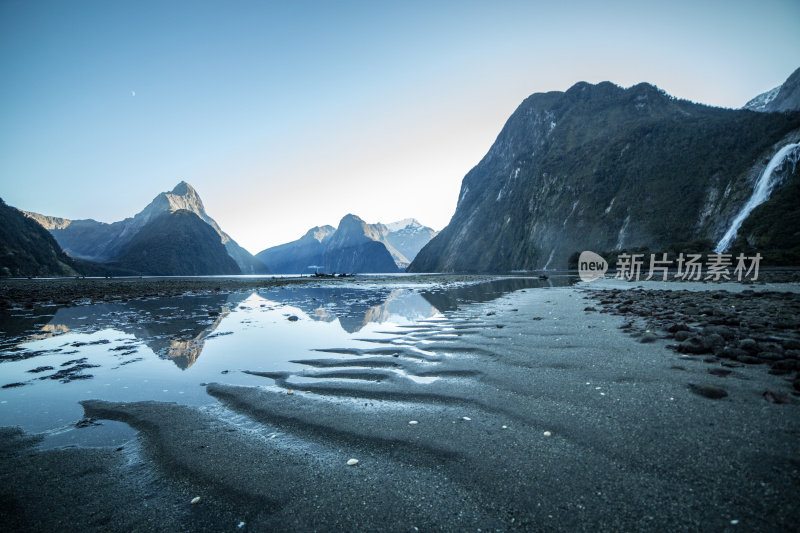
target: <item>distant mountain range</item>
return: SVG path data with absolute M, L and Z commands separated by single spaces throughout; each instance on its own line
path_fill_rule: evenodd
M 456 209 L 450 223 L 422 249 L 408 269 L 412 272 L 502 272 L 513 270 L 564 269 L 581 250 L 605 251 L 640 248 L 654 251 L 679 248 L 689 241 L 701 241 L 709 251 L 719 244 L 751 198 L 764 168 L 775 169 L 767 177 L 768 190 L 779 191 L 798 171 L 800 155 L 799 70 L 772 95 L 763 95 L 747 105 L 765 112 L 716 108 L 676 99 L 646 82 L 626 89 L 608 82 L 592 85 L 581 81 L 565 92 L 537 93 L 527 98 L 508 120 L 488 153 L 463 179 Z M 764 221 L 763 212 L 780 212 L 790 220 L 798 220 L 800 207 L 792 194 L 776 194 L 763 203 L 761 224 L 746 223 L 739 229 L 742 234 L 734 246 L 742 248 L 742 242 L 766 244 L 760 253 L 778 262 L 800 263 L 800 228 L 796 225 L 779 235 Z M 781 161 L 770 161 L 778 154 L 783 154 Z
M 368 224 L 355 215 L 348 214 L 339 222 L 338 229 L 331 226 L 319 226 L 311 229 L 302 237 L 295 241 L 263 250 L 255 255 L 274 273 L 289 274 L 321 272 L 372 273 L 391 273 L 405 270 L 421 248 L 437 233 L 430 228 L 422 225 L 414 219 L 407 219 L 390 224 Z
M 159 195 L 136 216 L 109 224 L 89 219 L 71 220 L 18 210 L 0 201 L 0 276 L 38 276 L 150 274 L 169 275 L 346 272 L 449 272 L 505 272 L 511 270 L 564 269 L 582 249 L 600 252 L 625 250 L 654 251 L 699 249 L 763 254 L 767 264 L 800 265 L 800 68 L 780 86 L 753 99 L 740 110 L 716 108 L 677 99 L 646 82 L 626 89 L 610 83 L 578 83 L 565 92 L 536 93 L 525 100 L 508 120 L 486 155 L 463 179 L 455 213 L 447 227 L 438 234 L 411 218 L 389 224 L 369 224 L 349 213 L 337 225 L 314 227 L 298 240 L 264 250 L 255 257 L 236 243 L 206 212 L 198 194 L 186 181 Z
M 226 234 L 206 212 L 201 199 L 193 187 L 182 180 L 172 191 L 159 194 L 150 204 L 133 217 L 109 224 L 90 219 L 72 220 L 25 212 L 23 213 L 49 231 L 64 251 L 73 257 L 150 275 L 163 275 L 267 273 L 265 266 Z M 223 257 L 218 254 L 220 248 L 224 250 Z

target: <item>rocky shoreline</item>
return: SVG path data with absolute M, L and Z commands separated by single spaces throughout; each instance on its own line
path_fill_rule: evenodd
M 587 312 L 609 313 L 625 317 L 627 321 L 620 327 L 643 343 L 653 342 L 660 337 L 674 342 L 666 346 L 680 354 L 682 359 L 699 359 L 728 368 L 740 367 L 744 365 L 765 365 L 769 367 L 769 373 L 782 376 L 792 385 L 794 395 L 800 396 L 800 294 L 793 292 L 744 290 L 737 292 L 722 290 L 695 291 L 683 290 L 678 287 L 674 290 L 648 290 L 643 288 L 599 290 L 588 290 L 588 296 L 598 304 L 585 307 Z M 722 370 L 714 370 L 720 375 L 724 375 Z

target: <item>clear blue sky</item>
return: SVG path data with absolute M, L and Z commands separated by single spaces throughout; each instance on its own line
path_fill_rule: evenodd
M 56 216 L 114 221 L 134 215 L 156 195 L 185 179 L 199 191 L 208 211 L 231 236 L 252 252 L 297 238 L 313 225 L 334 224 L 349 211 L 373 223 L 412 217 L 441 230 L 454 211 L 461 179 L 482 157 L 512 112 L 529 93 L 566 89 L 577 81 L 611 81 L 627 87 L 646 80 L 681 98 L 727 107 L 739 107 L 752 97 L 781 83 L 800 63 L 800 4 L 797 0 L 648 2 L 460 1 L 268 2 L 0 0 L 0 196 L 12 206 Z

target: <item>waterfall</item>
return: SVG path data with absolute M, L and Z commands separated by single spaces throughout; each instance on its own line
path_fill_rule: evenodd
M 800 142 L 784 146 L 773 156 L 756 182 L 753 193 L 733 220 L 730 226 L 718 243 L 715 249 L 716 254 L 726 252 L 736 238 L 738 230 L 743 222 L 756 207 L 768 200 L 776 184 L 776 180 L 772 179 L 773 174 L 788 157 L 794 166 L 800 158 Z
M 548 270 L 548 268 L 553 258 L 555 250 L 555 248 L 553 248 L 545 265 L 544 266 L 543 270 Z

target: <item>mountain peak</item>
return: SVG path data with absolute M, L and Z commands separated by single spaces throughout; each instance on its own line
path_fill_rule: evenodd
M 189 184 L 185 181 L 182 181 L 174 187 L 170 193 L 175 195 L 182 196 L 192 194 L 197 195 L 196 190 Z
M 414 218 L 407 218 L 397 221 L 386 224 L 386 226 L 390 232 L 398 231 L 405 228 L 409 226 L 423 226 Z
M 798 68 L 787 78 L 783 84 L 757 96 L 746 103 L 743 109 L 748 109 L 752 111 L 765 112 L 783 112 L 800 110 L 800 68 Z

